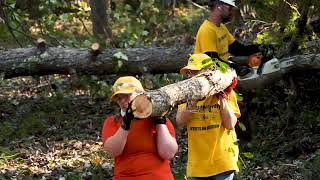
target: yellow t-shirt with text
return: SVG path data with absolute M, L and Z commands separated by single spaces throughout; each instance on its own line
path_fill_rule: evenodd
M 197 103 L 196 108 L 197 112 L 192 114 L 192 116 L 187 124 L 188 138 L 188 154 L 187 177 L 204 177 L 213 176 L 224 172 L 233 170 L 238 172 L 239 170 L 237 164 L 239 152 L 238 147 L 238 141 L 235 130 L 228 130 L 223 127 L 220 111 L 220 103 L 218 98 L 214 95 L 207 98 Z M 235 91 L 232 92 L 227 100 L 228 104 L 238 118 L 240 116 L 240 111 L 237 103 Z M 187 104 L 179 105 L 179 109 L 185 108 Z
M 207 20 L 206 19 L 200 27 L 197 33 L 195 47 L 194 53 L 216 52 L 217 52 L 219 56 L 221 59 L 226 61 L 228 58 L 229 45 L 233 43 L 236 40 L 228 30 L 224 24 L 220 24 L 220 28 L 211 22 Z

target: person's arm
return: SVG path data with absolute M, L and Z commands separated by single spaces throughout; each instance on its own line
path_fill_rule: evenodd
M 233 111 L 229 105 L 225 97 L 227 96 L 223 93 L 221 93 L 217 96 L 219 96 L 220 104 L 220 109 L 222 120 L 222 124 L 226 129 L 230 130 L 234 129 L 235 126 L 237 122 L 237 118 Z
M 187 124 L 190 118 L 194 112 L 193 112 L 195 107 L 197 103 L 197 101 L 190 101 L 192 102 L 188 105 L 185 106 L 187 107 L 182 107 L 180 108 L 181 105 L 180 105 L 176 115 L 176 122 L 178 126 L 183 127 Z
M 173 158 L 176 153 L 178 149 L 178 145 L 175 138 L 171 135 L 169 130 L 166 124 L 167 123 L 167 119 L 164 117 L 160 117 L 160 118 L 155 120 L 156 124 L 157 136 L 157 147 L 158 153 L 161 158 L 169 160 Z
M 106 150 L 109 154 L 111 157 L 115 157 L 121 154 L 122 153 L 124 148 L 127 141 L 127 137 L 130 129 L 132 119 L 134 118 L 133 112 L 132 112 L 131 108 L 128 108 L 124 117 L 123 118 L 121 126 L 114 135 L 107 138 L 104 144 L 104 150 Z
M 242 56 L 249 56 L 256 53 L 261 52 L 260 47 L 259 49 L 259 45 L 245 45 L 240 43 L 240 42 L 236 40 L 231 44 L 229 46 L 229 53 L 233 54 L 231 55 Z
M 120 127 L 116 133 L 112 136 L 107 139 L 104 144 L 104 150 L 107 151 L 110 156 L 114 158 L 114 157 L 118 156 L 122 153 L 124 148 L 127 141 L 127 138 L 129 131 L 125 130 L 124 129 Z

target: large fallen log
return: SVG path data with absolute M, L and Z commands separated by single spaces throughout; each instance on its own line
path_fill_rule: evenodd
M 164 47 L 139 48 L 121 49 L 111 49 L 99 50 L 95 43 L 91 48 L 84 49 L 67 48 L 53 47 L 45 48 L 44 42 L 39 42 L 37 47 L 12 49 L 7 51 L 0 51 L 0 73 L 2 73 L 3 78 L 10 78 L 20 76 L 40 75 L 59 74 L 63 74 L 67 75 L 71 73 L 82 74 L 102 75 L 115 74 L 123 74 L 130 75 L 148 73 L 152 74 L 178 72 L 180 68 L 186 64 L 188 58 L 188 54 L 192 53 L 192 46 L 183 46 L 166 48 Z M 126 55 L 128 59 L 117 59 L 114 55 L 119 52 Z
M 189 100 L 200 100 L 208 96 L 216 94 L 221 91 L 227 88 L 231 83 L 232 79 L 236 77 L 236 72 L 232 69 L 228 69 L 228 70 L 225 74 L 218 70 L 210 70 L 188 79 L 172 84 L 165 86 L 155 90 L 150 91 L 138 96 L 133 100 L 132 104 L 132 108 L 134 112 L 135 117 L 142 118 L 158 116 L 161 116 L 168 112 L 172 108 Z

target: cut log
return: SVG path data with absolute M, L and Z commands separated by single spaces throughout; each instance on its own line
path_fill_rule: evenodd
M 135 117 L 140 118 L 145 118 L 149 117 L 162 116 L 166 114 L 172 108 L 189 100 L 200 100 L 204 98 L 222 91 L 230 85 L 232 81 L 232 79 L 236 77 L 236 72 L 232 69 L 228 69 L 227 73 L 222 73 L 221 71 L 217 70 L 212 71 L 212 70 L 202 73 L 194 77 L 172 84 L 159 88 L 160 89 L 150 91 L 138 96 L 133 100 L 132 104 L 132 108 L 134 112 Z

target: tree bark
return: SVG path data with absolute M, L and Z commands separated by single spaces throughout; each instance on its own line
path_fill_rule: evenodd
M 0 51 L 0 72 L 4 74 L 4 78 L 10 78 L 20 76 L 38 75 L 59 74 L 68 74 L 72 71 L 78 74 L 93 74 L 97 75 L 120 74 L 124 74 L 129 75 L 149 73 L 153 74 L 164 73 L 170 73 L 179 72 L 179 69 L 185 65 L 193 47 L 189 46 L 181 46 L 168 48 L 162 47 L 142 48 L 120 49 L 108 49 L 102 50 L 99 54 L 95 55 L 92 53 L 92 49 L 77 49 L 67 48 L 51 47 L 44 50 L 36 48 L 21 48 L 4 51 Z M 117 52 L 121 52 L 128 57 L 128 60 L 118 59 L 114 56 Z M 123 63 L 119 70 L 119 62 Z
M 107 27 L 107 19 L 108 21 L 107 14 L 107 1 L 105 0 L 90 0 L 91 13 L 92 25 L 92 30 L 94 35 L 97 36 L 102 35 L 102 37 L 111 39 L 112 35 L 110 30 Z
M 235 71 L 232 69 L 228 69 L 227 73 L 222 73 L 218 70 L 210 70 L 204 73 L 198 75 L 189 79 L 165 86 L 155 90 L 150 91 L 138 96 L 133 100 L 132 104 L 132 108 L 134 112 L 135 117 L 140 118 L 144 118 L 158 116 L 162 116 L 166 114 L 172 108 L 189 100 L 200 100 L 208 96 L 216 94 L 222 91 L 228 87 L 231 83 L 233 78 L 237 76 Z

